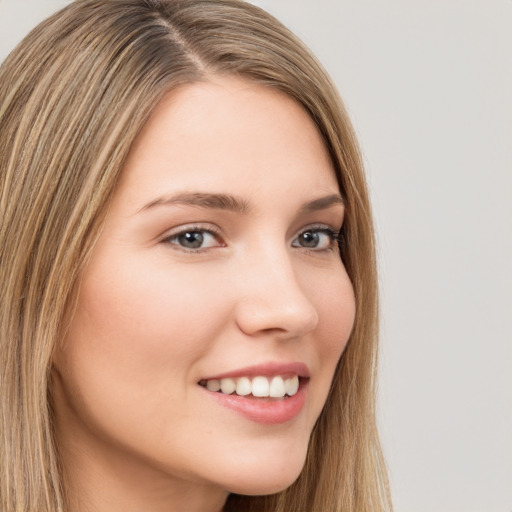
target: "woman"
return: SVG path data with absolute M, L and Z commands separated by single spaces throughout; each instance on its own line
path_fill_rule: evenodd
M 238 0 L 78 0 L 37 27 L 0 67 L 0 129 L 1 431 L 1 510 L 54 511 L 176 510 L 183 511 L 382 511 L 390 508 L 385 473 L 374 420 L 377 318 L 377 298 L 373 231 L 365 182 L 354 134 L 333 85 L 315 59 L 293 35 L 262 10 Z

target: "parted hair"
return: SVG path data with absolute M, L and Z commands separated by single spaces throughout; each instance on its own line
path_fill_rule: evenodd
M 346 216 L 341 254 L 354 288 L 357 314 L 351 337 L 337 368 L 328 400 L 313 430 L 305 466 L 297 481 L 284 492 L 269 496 L 230 496 L 224 511 L 265 512 L 379 512 L 391 510 L 387 479 L 375 422 L 375 388 L 378 323 L 378 298 L 374 235 L 366 182 L 356 139 L 342 103 L 328 75 L 307 48 L 292 33 L 266 12 L 241 0 L 77 0 L 36 27 L 6 59 L 0 70 L 0 509 L 11 512 L 66 512 L 66 492 L 53 431 L 50 371 L 53 351 L 67 328 L 76 301 L 79 278 L 102 227 L 105 213 L 132 143 L 162 97 L 180 85 L 206 80 L 213 75 L 233 75 L 283 92 L 303 106 L 315 122 L 328 149 L 346 205 Z

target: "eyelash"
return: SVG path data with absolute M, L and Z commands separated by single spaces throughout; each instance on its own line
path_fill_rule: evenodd
M 188 253 L 195 253 L 204 252 L 210 248 L 190 248 L 184 247 L 178 244 L 173 242 L 175 240 L 179 237 L 187 234 L 198 233 L 204 234 L 205 233 L 217 239 L 217 246 L 223 247 L 226 245 L 223 243 L 218 241 L 220 238 L 220 232 L 217 230 L 211 227 L 206 228 L 198 225 L 193 225 L 189 226 L 186 226 L 178 231 L 171 234 L 162 240 L 162 242 L 175 246 L 176 249 L 181 250 Z
M 163 239 L 162 242 L 173 246 L 177 249 L 189 253 L 203 253 L 214 247 L 225 247 L 225 243 L 219 241 L 221 235 L 219 231 L 211 227 L 206 228 L 198 225 L 193 225 L 182 228 L 176 232 L 171 234 Z M 338 250 L 341 246 L 343 238 L 343 229 L 337 231 L 325 225 L 313 225 L 306 228 L 298 233 L 292 242 L 292 247 L 300 248 L 310 253 L 323 253 Z M 212 247 L 206 247 L 188 248 L 175 242 L 179 237 L 194 233 L 206 234 L 216 239 L 216 246 Z M 329 246 L 321 249 L 315 247 L 311 248 L 295 245 L 294 242 L 300 237 L 309 232 L 326 235 L 330 238 Z
M 303 249 L 311 253 L 321 253 L 330 252 L 338 249 L 340 245 L 340 239 L 342 231 L 337 231 L 331 228 L 324 225 L 314 225 L 308 227 L 297 234 L 291 246 Z M 321 249 L 315 248 L 310 248 L 302 246 L 297 246 L 293 244 L 299 237 L 303 236 L 308 232 L 327 235 L 329 238 L 329 246 Z

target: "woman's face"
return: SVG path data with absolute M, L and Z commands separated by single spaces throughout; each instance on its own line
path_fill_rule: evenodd
M 105 226 L 82 277 L 77 309 L 66 337 L 55 356 L 53 380 L 57 436 L 69 472 L 86 476 L 90 465 L 103 482 L 135 478 L 155 482 L 179 483 L 182 489 L 195 486 L 245 494 L 275 493 L 294 482 L 303 465 L 310 435 L 328 394 L 335 368 L 352 329 L 355 310 L 354 292 L 338 252 L 335 236 L 342 226 L 344 210 L 329 155 L 315 126 L 302 107 L 278 91 L 234 78 L 217 78 L 211 81 L 181 87 L 162 100 L 133 146 L 107 214 Z

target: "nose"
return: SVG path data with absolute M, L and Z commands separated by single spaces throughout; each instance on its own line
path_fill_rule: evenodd
M 286 338 L 294 338 L 302 336 L 314 330 L 318 323 L 318 312 L 301 283 L 299 270 L 294 269 L 289 253 L 282 251 L 272 251 L 264 257 L 252 257 L 244 262 L 244 278 L 241 282 L 241 291 L 236 309 L 236 320 L 239 328 L 246 334 L 252 336 L 264 333 L 270 333 Z

